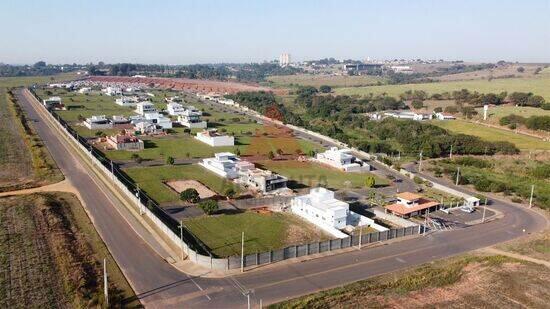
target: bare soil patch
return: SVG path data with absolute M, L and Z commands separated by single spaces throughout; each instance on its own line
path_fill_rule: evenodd
M 216 196 L 216 193 L 201 183 L 195 180 L 176 180 L 174 181 L 170 181 L 166 182 L 166 185 L 178 193 L 180 193 L 187 189 L 194 189 L 198 192 L 201 199 L 210 198 Z

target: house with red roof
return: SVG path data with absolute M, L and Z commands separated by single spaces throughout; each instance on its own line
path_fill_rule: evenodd
M 436 210 L 439 205 L 439 202 L 428 199 L 418 194 L 409 192 L 403 192 L 396 195 L 397 199 L 396 203 L 389 205 L 385 206 L 386 210 L 391 213 L 400 217 L 407 218 L 414 216 L 431 212 Z

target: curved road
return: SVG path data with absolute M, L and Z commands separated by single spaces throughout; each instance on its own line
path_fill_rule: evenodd
M 297 263 L 280 263 L 263 267 L 230 278 L 218 279 L 191 277 L 176 270 L 163 260 L 143 239 L 138 236 L 125 220 L 115 209 L 116 200 L 96 181 L 57 135 L 47 124 L 38 106 L 19 90 L 16 97 L 31 119 L 36 119 L 35 127 L 61 170 L 69 181 L 78 189 L 95 226 L 142 302 L 146 307 L 171 308 L 193 307 L 225 308 L 232 307 L 245 308 L 247 303 L 242 291 L 252 289 L 251 302 L 256 307 L 260 299 L 267 304 L 389 272 L 492 245 L 544 229 L 547 224 L 546 219 L 535 212 L 502 202 L 497 202 L 492 206 L 506 215 L 502 219 L 462 229 L 436 232 L 430 235 L 379 246 Z

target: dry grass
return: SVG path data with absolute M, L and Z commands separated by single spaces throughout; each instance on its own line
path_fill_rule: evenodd
M 523 306 L 535 308 L 547 308 L 547 300 L 550 296 L 550 270 L 543 266 L 524 262 L 501 256 L 474 256 L 468 255 L 435 262 L 413 269 L 380 276 L 345 286 L 273 305 L 270 308 L 363 308 L 367 306 L 371 308 L 477 308 L 498 307 L 505 308 Z
M 100 261 L 103 257 L 107 257 L 109 266 L 111 303 L 115 306 L 139 307 L 133 292 L 110 256 L 107 249 L 94 229 L 75 196 L 67 193 L 44 193 L 22 196 L 0 198 L 0 263 L 2 271 L 0 275 L 0 307 L 5 308 L 14 307 L 25 308 L 32 307 L 41 308 L 64 307 L 101 307 L 104 301 L 102 294 L 102 269 Z

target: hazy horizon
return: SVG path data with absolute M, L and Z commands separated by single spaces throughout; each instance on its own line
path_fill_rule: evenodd
M 231 1 L 167 1 L 160 3 L 145 1 L 98 1 L 75 4 L 69 1 L 57 0 L 45 2 L 9 0 L 0 5 L 0 33 L 4 43 L 0 45 L 0 63 L 31 64 L 41 60 L 55 64 L 99 62 L 116 63 L 171 64 L 222 63 L 247 63 L 275 60 L 283 51 L 291 54 L 293 62 L 332 57 L 339 59 L 430 59 L 463 60 L 469 62 L 495 62 L 500 60 L 537 63 L 550 62 L 550 0 L 512 1 L 445 1 L 423 0 L 412 3 L 394 0 L 381 2 L 349 1 L 344 5 L 337 1 L 301 1 L 297 3 L 285 0 L 264 2 Z

